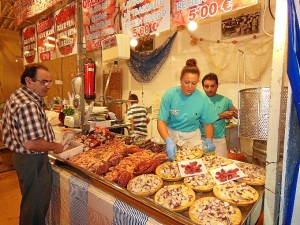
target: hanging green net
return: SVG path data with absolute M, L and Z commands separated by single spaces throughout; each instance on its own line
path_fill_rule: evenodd
M 177 31 L 173 36 L 168 39 L 165 43 L 158 48 L 153 50 L 154 51 L 141 52 L 137 52 L 133 50 L 131 50 L 130 54 L 130 58 L 127 62 L 127 64 L 131 73 L 135 80 L 141 83 L 148 83 L 153 80 L 153 79 L 156 75 L 166 60 L 168 56 L 172 46 L 177 34 Z

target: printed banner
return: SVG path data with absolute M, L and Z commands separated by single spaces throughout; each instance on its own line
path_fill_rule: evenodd
M 56 42 L 56 46 L 57 58 L 59 58 L 75 54 L 77 54 L 77 40 L 76 19 L 76 7 L 75 2 L 72 2 L 56 12 L 55 13 L 55 20 Z
M 16 0 L 14 1 L 15 21 L 16 27 L 17 27 L 23 22 L 27 19 L 36 15 L 43 12 L 44 11 L 53 6 L 59 2 L 61 2 L 61 0 L 49 0 L 45 1 L 37 0 Z
M 101 41 L 115 32 L 114 30 L 115 24 L 114 25 L 115 9 L 115 0 L 101 0 L 97 1 L 91 0 L 83 0 L 82 4 L 83 10 L 83 20 L 84 30 L 86 45 L 86 50 L 89 51 L 99 49 L 101 46 Z
M 39 59 L 40 63 L 42 61 L 52 60 L 56 58 L 56 50 L 55 45 L 56 47 L 55 31 L 54 26 L 55 28 L 54 21 L 54 14 L 50 14 L 50 15 L 43 19 L 38 21 L 37 24 L 37 39 Z
M 38 62 L 37 51 L 37 46 L 36 29 L 36 25 L 32 25 L 23 29 L 22 33 L 23 45 L 23 51 L 24 51 L 23 55 L 24 61 L 23 59 L 24 65 Z
M 121 14 L 122 27 L 123 33 L 128 35 L 133 38 L 137 38 L 161 32 L 170 29 L 170 0 L 146 0 L 148 1 L 140 0 L 120 0 Z
M 257 4 L 258 0 L 172 0 L 172 25 L 177 26 L 184 25 L 191 21 L 195 21 L 205 19 L 209 17 L 213 17 L 221 14 L 231 12 L 243 8 Z

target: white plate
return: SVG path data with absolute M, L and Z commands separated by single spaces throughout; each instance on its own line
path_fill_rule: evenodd
M 245 175 L 242 171 L 235 163 L 229 165 L 221 167 L 211 170 L 210 171 L 211 174 L 217 184 L 221 184 L 225 183 L 229 181 L 231 181 L 244 177 Z M 222 173 L 223 170 L 224 178 L 225 180 L 222 181 L 216 178 L 218 176 L 217 173 Z M 232 176 L 230 172 L 231 170 L 237 170 L 234 174 L 238 175 L 236 176 Z

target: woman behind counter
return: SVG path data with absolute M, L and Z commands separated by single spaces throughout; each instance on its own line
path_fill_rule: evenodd
M 215 148 L 212 141 L 214 130 L 213 124 L 218 118 L 218 116 L 214 109 L 212 104 L 207 95 L 196 88 L 200 78 L 200 72 L 195 59 L 188 59 L 186 62 L 186 66 L 182 69 L 180 79 L 181 86 L 171 88 L 164 93 L 161 103 L 158 118 L 157 126 L 160 136 L 165 140 L 168 157 L 173 161 L 177 150 L 176 143 L 180 140 L 191 146 L 201 146 L 201 133 L 199 128 L 200 120 L 204 123 L 204 129 L 206 138 L 204 142 L 206 146 L 205 151 L 213 151 Z

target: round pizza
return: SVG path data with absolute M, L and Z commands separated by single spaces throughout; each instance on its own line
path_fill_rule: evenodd
M 156 168 L 155 173 L 164 180 L 169 181 L 177 181 L 182 179 L 179 169 L 178 164 L 176 161 L 171 161 L 173 162 L 166 162 L 160 165 Z
M 265 168 L 257 165 L 246 163 L 237 163 L 237 165 L 242 171 L 245 175 L 245 176 L 237 180 L 239 182 L 243 182 L 249 185 L 264 185 L 265 183 L 266 175 L 265 177 L 266 172 Z
M 159 176 L 152 174 L 143 174 L 141 175 L 136 177 L 130 180 L 128 184 L 127 185 L 127 189 L 131 192 L 137 195 L 142 196 L 149 196 L 155 194 L 163 185 L 163 181 Z
M 241 211 L 235 206 L 230 205 L 228 202 L 220 200 L 214 197 L 204 197 L 195 201 L 190 207 L 189 211 L 189 215 L 192 220 L 198 224 L 203 225 L 228 225 L 226 224 L 234 225 L 238 225 L 241 223 L 242 217 Z
M 208 156 L 202 157 L 202 161 L 206 167 L 208 171 L 224 166 L 231 164 L 232 164 L 232 160 L 231 160 L 227 158 L 222 157 L 214 155 L 212 155 Z
M 158 191 L 156 192 L 154 200 L 155 200 L 155 203 L 166 208 L 176 212 L 181 212 L 187 209 L 195 200 L 195 192 L 190 188 L 184 185 L 180 184 L 173 184 L 175 185 L 171 185 L 165 186 Z
M 179 148 L 176 152 L 175 159 L 176 161 L 180 161 L 196 159 L 201 158 L 203 155 L 203 150 L 200 148 L 195 146 L 193 147 Z
M 213 188 L 216 184 L 216 183 L 210 173 L 205 173 L 207 174 L 202 174 L 186 177 L 184 179 L 184 184 L 189 187 L 193 189 L 195 191 L 204 192 L 208 192 L 213 190 Z
M 223 184 L 217 185 L 213 188 L 214 195 L 221 200 L 226 201 L 236 206 L 247 206 L 257 201 L 259 196 L 258 192 L 252 187 L 244 183 L 238 183 L 233 181 L 229 181 L 229 182 Z

